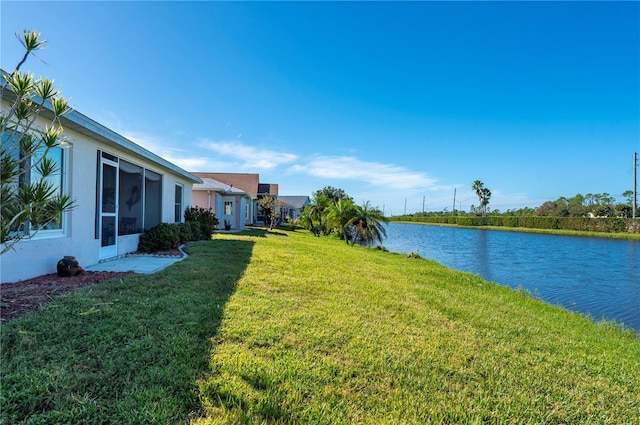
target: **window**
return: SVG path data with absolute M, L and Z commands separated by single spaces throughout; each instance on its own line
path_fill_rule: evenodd
M 175 184 L 175 201 L 174 222 L 178 223 L 182 222 L 182 208 L 183 198 L 182 200 L 183 194 L 183 186 L 179 184 Z
M 149 170 L 145 170 L 145 193 L 144 197 L 145 201 L 144 229 L 148 230 L 161 223 L 162 199 L 162 176 L 159 174 Z
M 18 143 L 19 135 L 6 132 L 2 135 L 3 167 L 8 166 L 4 162 L 5 158 L 19 168 L 20 173 L 16 180 L 10 183 L 9 187 L 11 191 L 15 191 L 19 188 L 27 186 L 42 179 L 42 177 L 37 166 L 41 161 L 45 151 L 44 147 L 36 151 L 34 155 L 30 158 L 25 157 L 19 148 Z M 47 156 L 52 162 L 56 172 L 49 175 L 44 181 L 50 184 L 55 190 L 50 194 L 51 198 L 61 196 L 64 192 L 64 173 L 66 165 L 64 162 L 64 150 L 60 147 L 49 149 Z M 62 231 L 62 217 L 58 217 L 57 219 L 48 223 L 38 231 L 40 236 L 48 231 Z M 27 233 L 31 231 L 30 223 L 17 223 L 13 230 L 17 232 Z
M 118 204 L 119 202 L 118 217 L 118 235 L 141 233 L 143 224 L 143 201 L 142 203 L 144 169 L 139 166 L 120 159 L 118 169 L 119 185 Z
M 233 215 L 233 202 L 231 201 L 225 201 L 224 204 L 224 215 Z
M 162 175 L 108 153 L 98 151 L 98 182 L 103 182 L 102 187 L 98 187 L 96 203 L 98 213 L 96 217 L 96 230 L 101 223 L 100 212 L 107 213 L 117 211 L 117 223 L 116 227 L 118 235 L 124 235 L 140 233 L 153 227 L 161 222 L 162 212 Z M 110 160 L 110 165 L 104 167 L 100 166 L 101 160 Z M 113 202 L 113 206 L 105 206 L 105 202 Z M 98 229 L 95 235 L 98 239 Z M 118 178 L 112 177 L 113 173 Z M 102 198 L 102 204 L 98 203 Z
M 248 221 L 250 217 L 249 216 L 249 205 L 247 205 L 249 204 L 245 205 L 245 220 Z

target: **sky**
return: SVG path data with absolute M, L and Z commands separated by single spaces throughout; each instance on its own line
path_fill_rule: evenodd
M 479 202 L 470 185 L 479 179 L 492 193 L 488 209 L 535 208 L 546 201 L 588 193 L 608 193 L 623 202 L 622 192 L 633 189 L 633 152 L 640 152 L 640 2 L 127 2 L 32 2 L 0 1 L 1 64 L 3 70 L 12 70 L 24 53 L 15 35 L 25 29 L 38 30 L 49 45 L 21 68 L 54 80 L 73 108 L 188 171 L 259 173 L 261 183 L 279 183 L 279 195 L 309 195 L 326 186 L 341 188 L 359 204 L 367 200 L 389 215 L 454 209 L 466 210 Z

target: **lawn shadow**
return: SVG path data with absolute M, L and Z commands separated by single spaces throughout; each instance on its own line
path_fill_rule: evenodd
M 62 422 L 91 423 L 116 423 L 186 423 L 191 418 L 200 416 L 201 407 L 197 391 L 197 381 L 207 372 L 212 340 L 217 335 L 226 305 L 251 259 L 254 242 L 245 240 L 213 240 L 188 244 L 190 257 L 152 275 L 137 275 L 78 290 L 56 300 L 43 309 L 3 326 L 1 344 L 3 403 L 0 423 L 16 423 L 27 420 L 46 423 Z
M 288 234 L 282 232 L 286 229 L 277 228 L 270 230 L 267 228 L 248 227 L 244 230 L 240 234 L 244 236 L 261 237 L 267 237 L 267 235 L 274 236 L 283 236 L 288 237 Z

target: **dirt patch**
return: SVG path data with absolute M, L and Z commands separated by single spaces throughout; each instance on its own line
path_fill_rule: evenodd
M 4 323 L 21 316 L 50 302 L 54 299 L 75 289 L 114 279 L 118 279 L 135 273 L 131 271 L 126 272 L 86 272 L 80 275 L 69 277 L 59 277 L 56 273 L 44 275 L 14 283 L 6 283 L 0 284 L 0 322 Z M 182 257 L 183 253 L 178 250 L 169 250 L 145 255 L 153 255 Z

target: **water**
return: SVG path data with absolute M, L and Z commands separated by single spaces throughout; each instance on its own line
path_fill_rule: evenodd
M 387 237 L 382 244 L 390 251 L 405 253 L 417 252 L 424 258 L 432 259 L 450 268 L 477 274 L 488 280 L 514 288 L 522 288 L 541 300 L 589 315 L 596 320 L 612 320 L 640 332 L 640 241 L 552 235 L 398 223 L 389 223 L 387 229 Z

